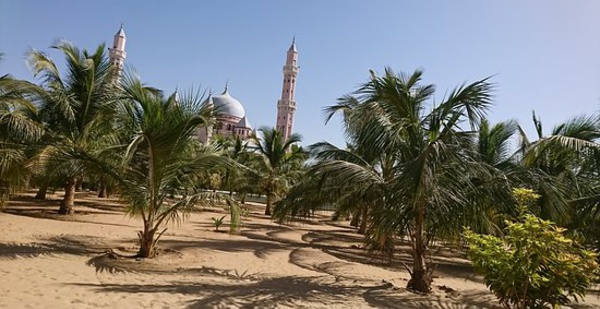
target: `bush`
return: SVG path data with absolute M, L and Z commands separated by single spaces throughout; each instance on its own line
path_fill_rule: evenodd
M 598 269 L 595 253 L 584 249 L 573 240 L 565 236 L 565 230 L 549 221 L 543 220 L 531 214 L 524 214 L 525 203 L 533 201 L 538 197 L 529 190 L 517 189 L 515 195 L 521 211 L 520 220 L 516 222 L 507 221 L 504 238 L 487 235 L 479 235 L 467 230 L 464 235 L 469 246 L 469 256 L 477 272 L 482 275 L 487 286 L 499 299 L 506 308 L 555 308 L 585 295 L 586 291 L 597 277 Z

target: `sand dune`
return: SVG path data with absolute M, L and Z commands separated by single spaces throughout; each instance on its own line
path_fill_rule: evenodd
M 493 297 L 465 261 L 456 254 L 443 254 L 432 295 L 417 295 L 404 289 L 408 275 L 398 262 L 387 264 L 372 259 L 360 249 L 360 237 L 344 223 L 329 223 L 324 215 L 304 224 L 278 225 L 255 211 L 244 221 L 240 235 L 233 236 L 213 231 L 210 218 L 220 215 L 217 209 L 192 214 L 182 225 L 170 227 L 159 244 L 162 253 L 155 259 L 139 260 L 108 257 L 105 252 L 110 249 L 124 255 L 135 253 L 136 231 L 141 225 L 140 221 L 123 215 L 116 200 L 99 200 L 82 194 L 76 214 L 67 220 L 52 214 L 58 201 L 54 200 L 42 203 L 25 197 L 12 202 L 5 213 L 0 213 L 0 277 L 0 308 L 328 308 L 498 308 Z M 586 302 L 572 307 L 585 308 L 600 308 L 600 298 L 595 294 L 587 297 Z

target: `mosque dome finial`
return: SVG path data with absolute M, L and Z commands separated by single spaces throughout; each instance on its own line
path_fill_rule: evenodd
M 226 80 L 226 81 L 223 93 L 221 94 L 226 94 L 228 91 L 228 80 Z

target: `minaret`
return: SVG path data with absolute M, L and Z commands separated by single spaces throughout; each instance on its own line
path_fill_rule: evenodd
M 276 129 L 281 132 L 285 141 L 292 134 L 294 117 L 296 109 L 296 103 L 294 100 L 294 96 L 296 81 L 296 77 L 298 73 L 299 69 L 297 65 L 297 58 L 298 56 L 294 37 L 291 45 L 287 52 L 287 57 L 285 66 L 283 68 L 283 73 L 284 77 L 281 98 L 277 103 L 277 116 Z
M 118 77 L 122 75 L 124 61 L 126 57 L 125 47 L 126 41 L 126 37 L 122 23 L 119 31 L 114 35 L 113 44 L 112 48 L 109 48 L 109 56 L 111 65 L 115 67 L 117 70 Z

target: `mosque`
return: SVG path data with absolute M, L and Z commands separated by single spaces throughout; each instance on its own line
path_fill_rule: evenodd
M 248 139 L 253 131 L 242 103 L 230 95 L 227 84 L 224 90 L 220 95 L 210 94 L 204 103 L 213 106 L 216 114 L 216 122 L 213 128 L 202 128 L 198 133 L 198 138 L 203 143 L 207 143 L 214 135 L 227 136 L 237 136 L 243 139 Z M 294 117 L 296 109 L 296 103 L 294 99 L 296 80 L 299 69 L 297 65 L 298 54 L 294 38 L 290 47 L 287 52 L 286 62 L 283 68 L 283 85 L 281 94 L 281 98 L 277 103 L 277 110 L 276 129 L 280 131 L 285 141 L 292 134 L 293 130 Z M 109 51 L 110 64 L 117 68 L 119 75 L 122 74 L 123 65 L 127 55 L 125 50 L 126 36 L 122 24 L 117 33 L 114 35 L 113 44 Z

